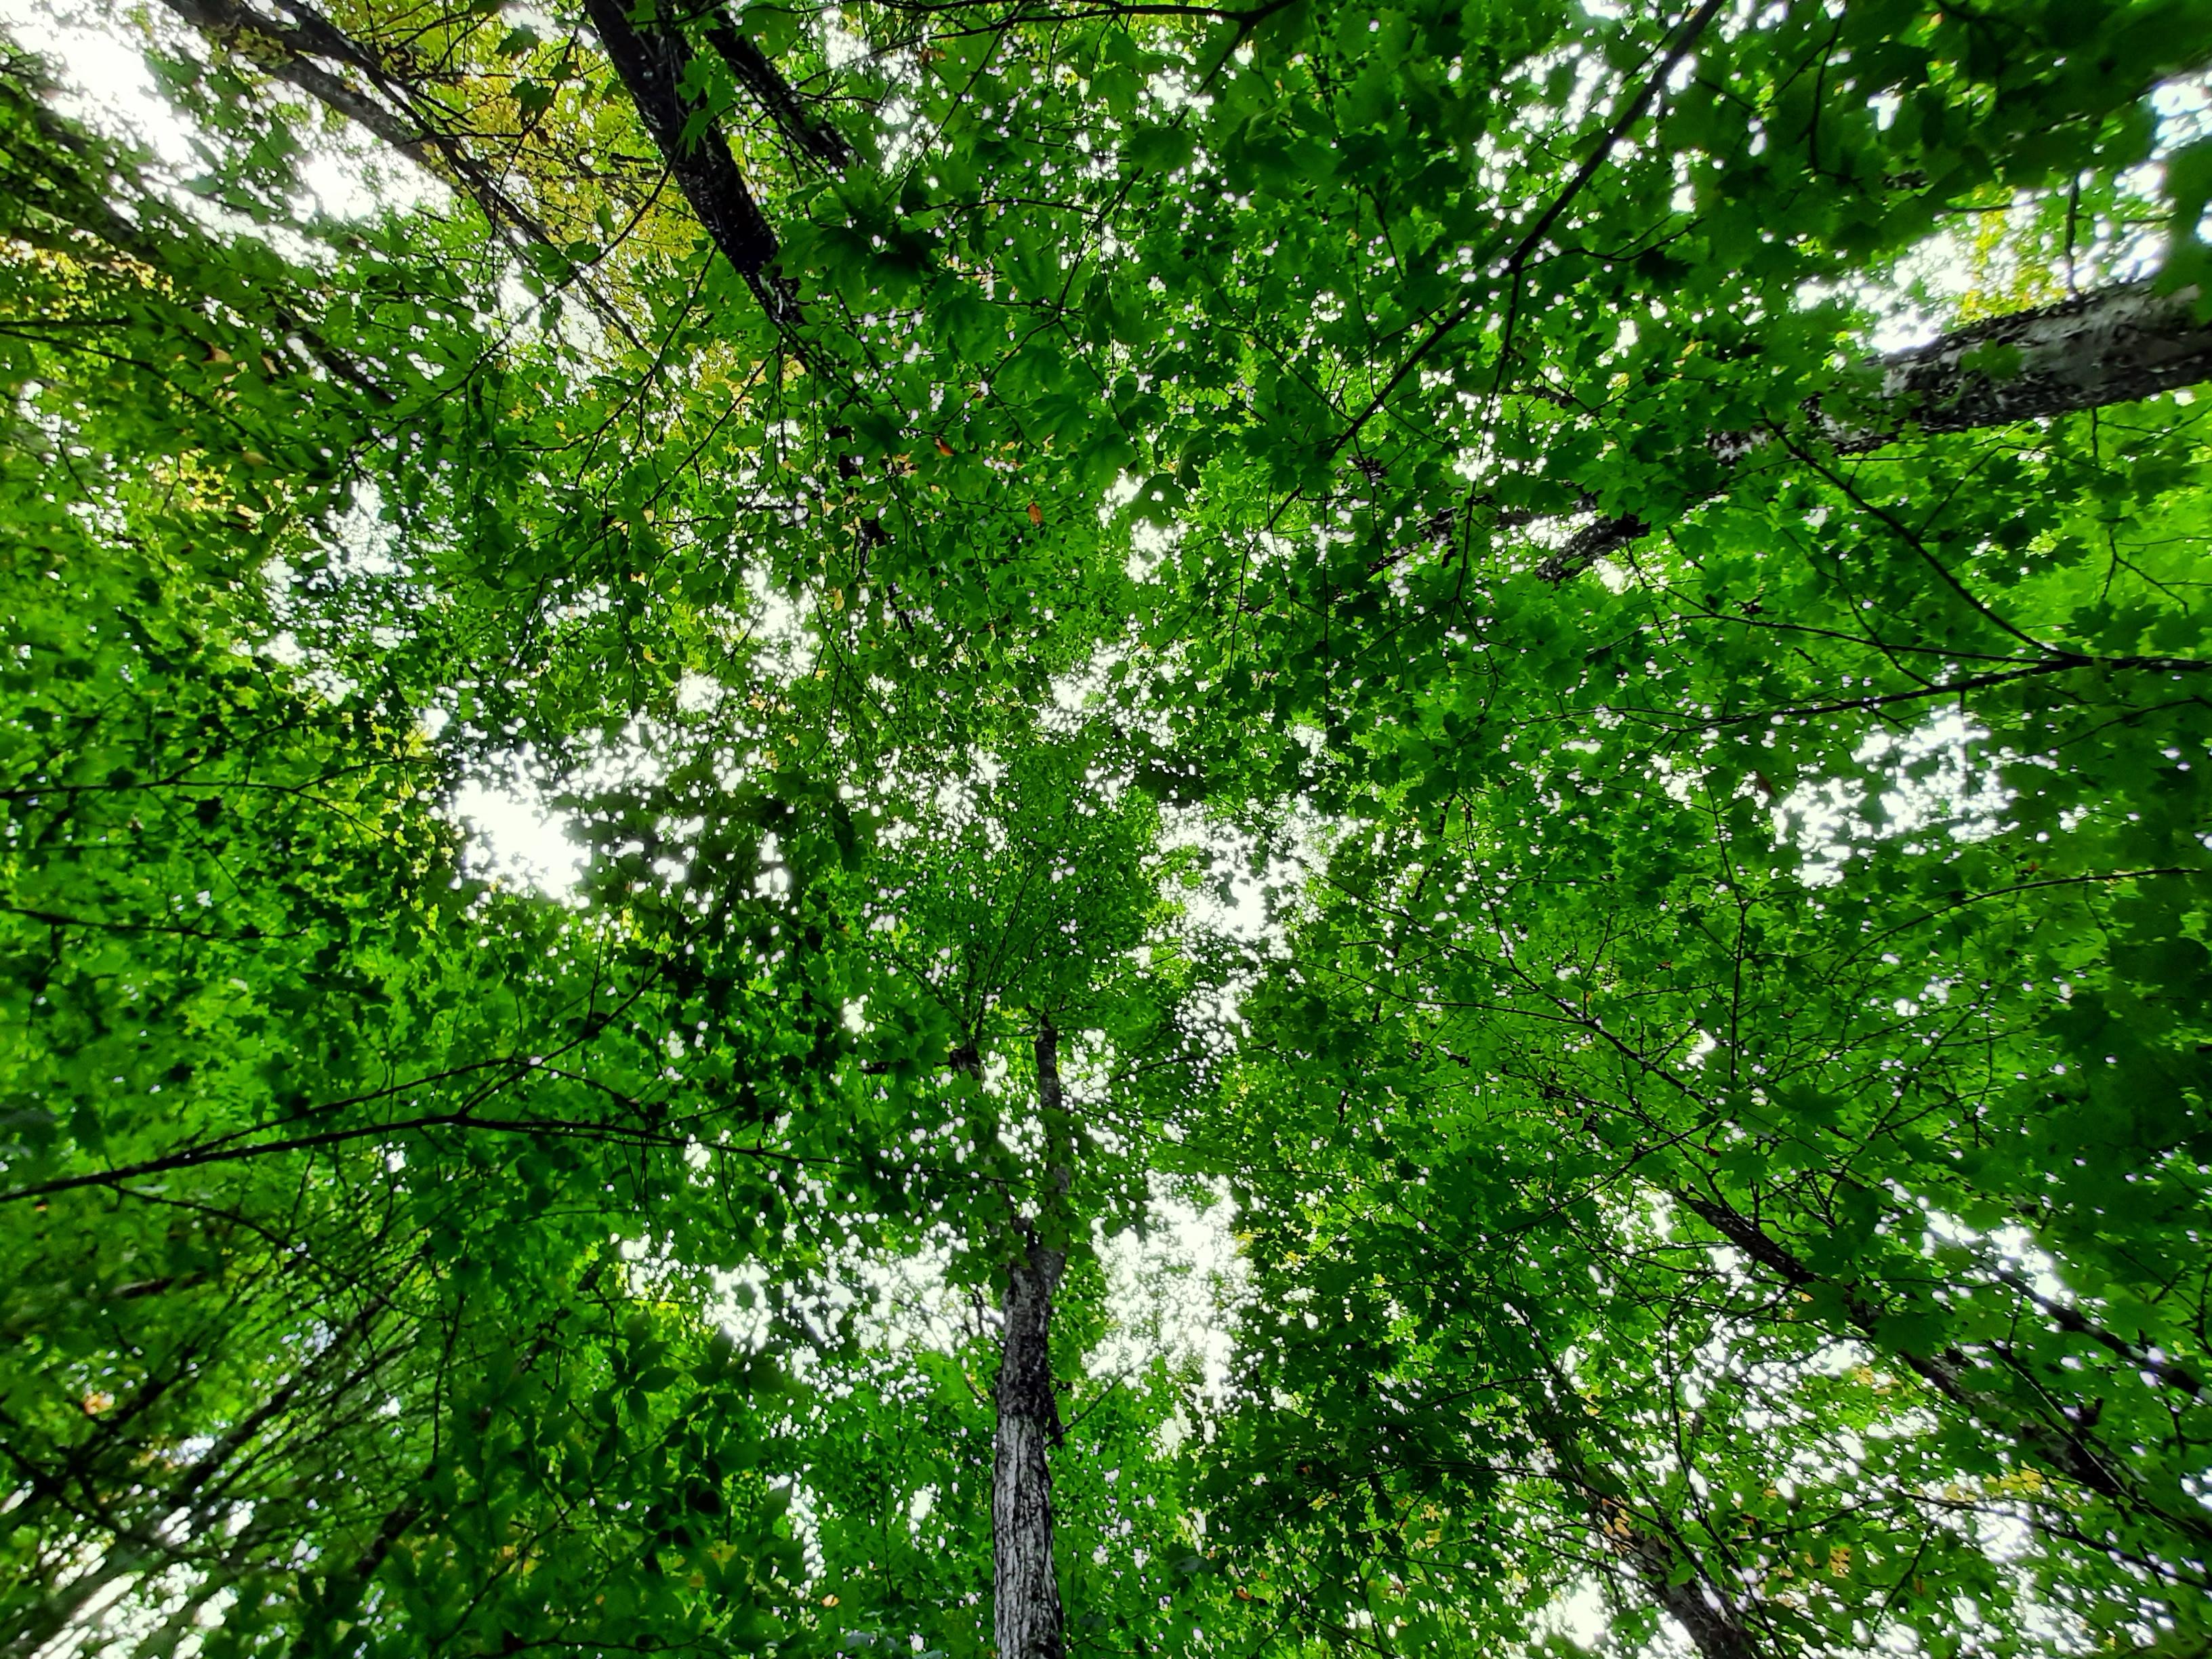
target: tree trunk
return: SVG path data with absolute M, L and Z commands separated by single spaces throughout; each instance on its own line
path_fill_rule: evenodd
M 993 1497 L 995 1644 L 999 1659 L 1062 1659 L 1063 1614 L 1054 1560 L 1054 1525 L 1048 1452 L 1060 1436 L 1049 1355 L 1051 1300 L 1066 1266 L 1066 1252 L 1024 1223 L 1024 1255 L 1010 1266 L 1005 1294 L 1002 1359 L 995 1391 L 997 1419 Z M 1061 1221 L 1069 1177 L 1054 1030 L 1047 1019 L 1041 1022 L 1035 1048 L 1048 1160 L 1042 1221 Z
M 1842 453 L 1864 453 L 1892 442 L 1908 422 L 1929 434 L 2000 426 L 2132 401 L 2212 380 L 2212 326 L 2196 319 L 2197 289 L 2159 295 L 2147 282 L 2101 289 L 2053 306 L 1977 322 L 1925 344 L 1873 359 L 1866 367 L 1880 373 L 1878 399 L 1872 411 L 1844 418 L 1813 407 L 1816 434 Z M 1547 580 L 1562 581 L 1626 548 L 1653 528 L 1638 516 L 1625 515 L 1589 524 L 1537 569 Z M 1766 446 L 1771 436 L 1764 433 L 1714 434 L 1708 441 L 1715 455 L 1732 465 Z
M 1884 445 L 1896 437 L 1900 417 L 1929 432 L 1953 432 L 2006 424 L 2144 398 L 2212 379 L 2212 326 L 2196 319 L 2197 289 L 2160 295 L 2147 281 L 2100 289 L 2050 307 L 1976 322 L 1927 344 L 1878 358 L 1886 419 L 1863 427 L 1835 422 L 1829 435 L 1839 450 L 1858 451 Z M 1965 359 L 1984 353 L 2019 355 L 2017 363 L 1983 362 L 1969 368 Z
M 751 39 L 737 32 L 726 12 L 714 15 L 707 27 L 707 37 L 740 83 L 750 92 L 793 145 L 833 170 L 841 171 L 854 159 L 853 148 L 833 126 L 813 119 L 772 59 Z
M 793 314 L 790 295 L 766 271 L 778 250 L 777 240 L 740 172 L 720 128 L 708 115 L 702 126 L 686 139 L 686 129 L 694 111 L 687 106 L 680 88 L 692 54 L 681 34 L 668 26 L 642 30 L 630 22 L 626 0 L 584 0 L 592 26 L 687 201 L 719 249 L 746 280 L 779 324 Z
M 1761 1652 L 1731 1610 L 1714 1605 L 1706 1596 L 1703 1575 L 1680 1584 L 1669 1583 L 1663 1565 L 1665 1547 L 1645 1534 L 1628 1547 L 1640 1551 L 1655 1545 L 1660 1562 L 1638 1561 L 1639 1571 L 1654 1598 L 1689 1637 L 1703 1659 L 1762 1659 Z
M 1059 1439 L 1060 1429 L 1049 1365 L 1050 1299 L 1064 1267 L 1065 1253 L 1031 1243 L 1024 1260 L 1011 1267 L 1004 1301 L 1004 1348 L 995 1395 L 997 1425 L 993 1500 L 995 1636 L 1000 1659 L 1061 1659 L 1063 1617 L 1054 1563 L 1054 1530 L 1048 1450 Z
M 1595 1480 L 1573 1419 L 1582 1410 L 1581 1397 L 1555 1369 L 1552 1379 L 1559 1405 L 1539 1415 L 1534 1425 L 1551 1450 L 1560 1482 L 1580 1498 L 1595 1534 L 1666 1614 L 1681 1627 L 1702 1659 L 1765 1659 L 1765 1655 L 1725 1594 L 1698 1565 L 1685 1581 L 1674 1583 L 1676 1547 L 1638 1517 L 1615 1492 L 1626 1490 L 1619 1479 Z
M 1718 1589 L 1699 1570 L 1682 1583 L 1674 1583 L 1674 1553 L 1665 1539 L 1643 1526 L 1623 1503 L 1581 1484 L 1587 1475 L 1578 1455 L 1559 1459 L 1580 1489 L 1594 1530 L 1662 1610 L 1682 1629 L 1702 1659 L 1765 1659 L 1763 1652 Z

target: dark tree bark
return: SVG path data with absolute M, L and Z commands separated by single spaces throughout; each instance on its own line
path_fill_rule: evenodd
M 371 45 L 346 34 L 304 0 L 276 0 L 294 21 L 288 23 L 242 0 L 165 0 L 174 12 L 213 40 L 234 45 L 270 76 L 302 90 L 363 127 L 425 170 L 447 177 L 471 196 L 493 225 L 548 246 L 558 246 L 547 228 L 460 140 L 429 115 L 400 73 Z M 623 0 L 585 0 L 589 20 L 678 185 L 711 238 L 781 323 L 795 312 L 787 287 L 766 274 L 778 250 L 777 238 L 751 193 L 720 128 L 709 118 L 686 141 L 685 130 L 694 114 L 679 91 L 691 52 L 673 27 L 637 27 Z M 710 24 L 708 35 L 737 77 L 797 147 L 833 167 L 842 168 L 854 154 L 841 134 L 812 119 L 771 59 L 726 21 Z M 374 90 L 364 92 L 316 59 L 353 70 Z M 621 320 L 587 286 L 595 307 L 612 323 Z
M 1909 425 L 1926 433 L 1948 433 L 2003 425 L 2132 401 L 2212 380 L 2212 327 L 2195 317 L 2196 289 L 2160 295 L 2146 282 L 2106 288 L 2050 307 L 1978 322 L 1929 343 L 1871 361 L 1881 379 L 1872 407 L 1840 415 L 1813 408 L 1814 434 L 1841 453 L 1863 453 L 1893 442 Z M 1589 524 L 1537 570 L 1554 583 L 1576 575 L 1650 532 L 1652 526 L 1640 517 L 1625 515 Z M 1714 454 L 1731 465 L 1757 453 L 1772 440 L 1767 433 L 1716 434 L 1709 441 Z
M 1059 1659 L 1063 1653 L 1062 1613 L 1053 1558 L 1054 1533 L 1048 1449 L 1059 1438 L 1060 1426 L 1049 1365 L 1050 1301 L 1065 1265 L 1064 1253 L 1030 1243 L 1024 1260 L 1011 1266 L 1003 1304 L 1005 1320 L 1001 1365 L 995 1392 L 997 1423 L 993 1497 L 995 1639 L 1000 1659 Z
M 1762 1652 L 1731 1609 L 1709 1599 L 1703 1574 L 1679 1585 L 1668 1582 L 1666 1547 L 1649 1534 L 1636 1534 L 1621 1544 L 1624 1550 L 1635 1557 L 1638 1572 L 1663 1610 L 1681 1626 L 1704 1659 L 1763 1659 Z
M 802 152 L 836 171 L 842 171 L 854 158 L 853 148 L 833 126 L 814 120 L 776 65 L 756 42 L 740 33 L 724 14 L 718 14 L 707 27 L 707 38 L 738 80 L 751 94 L 790 142 Z
M 1705 1571 L 1700 1563 L 1684 1582 L 1674 1583 L 1676 1546 L 1669 1543 L 1663 1518 L 1657 1530 L 1616 1494 L 1626 1489 L 1619 1478 L 1595 1479 L 1580 1432 L 1583 1400 L 1553 1361 L 1547 1361 L 1553 1405 L 1535 1413 L 1533 1425 L 1552 1454 L 1557 1480 L 1583 1505 L 1593 1533 L 1657 1606 L 1681 1628 L 1703 1659 L 1767 1659 L 1726 1593 Z
M 276 0 L 294 22 L 257 10 L 244 0 L 165 0 L 174 13 L 214 41 L 231 46 L 273 80 L 292 86 L 361 126 L 427 173 L 452 183 L 475 202 L 495 234 L 511 235 L 520 243 L 557 248 L 560 245 L 544 222 L 501 181 L 500 170 L 482 161 L 465 142 L 441 123 L 434 100 L 427 106 L 407 79 L 373 44 L 345 33 L 305 0 Z M 590 280 L 579 272 L 577 284 L 600 319 L 638 344 L 625 319 Z M 316 59 L 349 70 L 370 88 L 364 91 Z
M 295 27 L 235 0 L 166 0 L 171 9 L 213 40 L 234 46 L 270 77 L 299 88 L 364 128 L 410 161 L 435 175 L 441 159 L 453 164 L 458 159 L 436 144 L 434 135 L 408 114 L 359 90 L 313 61 L 307 54 L 333 58 L 360 70 L 389 96 L 380 64 L 313 15 Z M 495 222 L 507 216 L 507 204 L 500 194 L 487 196 L 465 168 L 455 167 L 457 176 Z
M 679 88 L 691 54 L 682 35 L 669 27 L 642 30 L 630 22 L 626 0 L 585 0 L 586 12 L 605 51 L 687 201 L 720 252 L 748 282 L 779 324 L 791 317 L 795 307 L 787 289 L 767 274 L 778 250 L 777 240 L 735 162 L 726 137 L 710 117 L 687 139 L 685 129 L 691 115 Z
M 2200 1549 L 2212 1544 L 2212 1517 L 2177 1510 L 2146 1494 L 2125 1468 L 2111 1459 L 2081 1425 L 2038 1417 L 1972 1381 L 1977 1366 L 1972 1358 L 1954 1347 L 1925 1356 L 1892 1349 L 1910 1370 L 1986 1429 L 2022 1448 L 2062 1477 L 2119 1505 L 2163 1522 Z M 1752 1218 L 1716 1200 L 1678 1190 L 1674 1197 L 1752 1260 L 1795 1289 L 1826 1282 Z M 1853 1285 L 1842 1285 L 1844 1318 L 1855 1330 L 1879 1344 L 1882 1312 Z
M 1037 1237 L 1035 1229 L 1023 1223 L 1023 1254 L 1010 1266 L 1005 1293 L 1002 1359 L 995 1391 L 997 1421 L 993 1494 L 995 1646 L 1000 1659 L 1062 1659 L 1064 1619 L 1054 1559 L 1054 1522 L 1048 1453 L 1061 1436 L 1049 1356 L 1051 1300 L 1066 1266 L 1066 1251 Z M 1048 1141 L 1047 1217 L 1057 1220 L 1069 1180 L 1055 1030 L 1042 1020 L 1035 1044 L 1040 1102 Z

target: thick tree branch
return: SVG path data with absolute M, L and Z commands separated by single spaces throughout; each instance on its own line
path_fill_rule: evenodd
M 708 112 L 688 109 L 681 89 L 692 54 L 680 33 L 665 27 L 642 30 L 630 21 L 625 0 L 586 0 L 586 15 L 682 191 L 719 250 L 748 282 L 777 324 L 791 319 L 796 310 L 791 293 L 768 273 L 778 250 L 777 239 L 740 172 L 725 137 Z
M 732 73 L 796 148 L 835 171 L 842 171 L 854 157 L 852 147 L 835 128 L 813 119 L 772 59 L 754 41 L 740 33 L 724 14 L 717 14 L 708 25 L 707 38 Z
M 2212 325 L 2197 319 L 2196 288 L 2160 295 L 2148 281 L 2099 289 L 2051 306 L 1975 322 L 1931 342 L 1875 360 L 1881 374 L 1878 406 L 1870 423 L 1822 418 L 1823 435 L 1841 453 L 1856 453 L 1893 441 L 1906 421 L 1925 433 L 1948 433 L 2006 424 L 2144 398 L 2212 379 Z
M 1873 395 L 1860 406 L 1832 413 L 1815 404 L 1811 410 L 1815 435 L 1844 454 L 1864 453 L 1887 445 L 1909 429 L 1944 434 L 2010 424 L 2141 399 L 2212 379 L 2212 326 L 2197 318 L 2195 289 L 2163 295 L 2145 282 L 2100 289 L 2056 305 L 1974 323 L 1928 343 L 1870 360 L 1863 369 Z M 1633 514 L 1597 520 L 1537 568 L 1547 581 L 1559 582 L 1624 550 L 1653 528 Z M 1771 433 L 1715 434 L 1709 447 L 1731 465 L 1765 448 Z
M 428 173 L 451 181 L 474 201 L 495 234 L 505 229 L 526 242 L 553 249 L 560 246 L 550 228 L 499 181 L 460 140 L 423 117 L 404 80 L 372 46 L 345 33 L 302 0 L 278 0 L 297 21 L 290 26 L 236 0 L 165 0 L 173 12 L 211 40 L 231 44 L 270 78 L 295 87 L 368 131 Z M 579 283 L 599 316 L 637 344 L 636 338 L 614 307 L 586 280 Z M 313 61 L 313 57 L 340 64 L 362 76 L 380 95 L 372 97 Z
M 333 1130 L 260 1143 L 192 1149 L 118 1168 L 31 1185 L 0 1194 L 0 1204 L 45 1200 L 67 1192 L 94 1188 L 113 1188 L 123 1182 L 178 1170 L 319 1149 L 356 1141 L 442 1128 L 526 1134 L 558 1133 L 626 1146 L 683 1147 L 690 1144 L 685 1137 L 614 1125 L 545 1118 L 497 1120 L 464 1110 Z M 722 1146 L 714 1150 L 760 1161 L 804 1163 L 805 1159 L 755 1147 Z
M 1851 1286 L 1842 1286 L 1844 1313 L 1848 1322 L 1862 1334 L 1892 1349 L 1917 1376 L 1990 1430 L 2045 1461 L 2056 1474 L 2120 1505 L 2154 1515 L 2200 1547 L 2212 1540 L 2212 1522 L 2199 1513 L 2181 1512 L 2144 1494 L 2124 1470 L 2115 1466 L 2077 1424 L 2056 1425 L 2037 1418 L 1970 1381 L 1974 1362 L 1954 1347 L 1935 1354 L 1917 1354 L 1882 1341 L 1882 1312 Z M 1795 1289 L 1828 1283 L 1750 1218 L 1717 1200 L 1678 1189 L 1675 1198 L 1749 1258 Z

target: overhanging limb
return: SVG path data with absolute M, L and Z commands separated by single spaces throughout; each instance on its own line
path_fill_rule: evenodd
M 796 301 L 789 289 L 769 271 L 778 250 L 777 238 L 747 185 L 720 129 L 704 110 L 695 129 L 681 89 L 692 53 L 680 33 L 667 27 L 642 29 L 631 22 L 623 0 L 584 0 L 586 15 L 678 186 L 716 246 L 745 279 L 778 325 L 796 319 Z
M 1808 406 L 1815 437 L 1841 453 L 1863 453 L 1885 446 L 1908 432 L 1948 433 L 1995 427 L 2142 399 L 2212 380 L 2212 325 L 2198 319 L 2195 287 L 2165 295 L 2142 281 L 2099 289 L 2054 305 L 1974 323 L 1929 343 L 1868 361 L 1863 370 L 1878 379 L 1872 400 L 1848 412 L 1831 413 L 1816 402 Z M 1594 521 L 1537 567 L 1539 575 L 1555 583 L 1581 573 L 1651 532 L 1646 520 L 1629 514 Z M 1726 433 L 1707 439 L 1711 453 L 1731 465 L 1754 455 L 1772 441 L 1770 433 Z

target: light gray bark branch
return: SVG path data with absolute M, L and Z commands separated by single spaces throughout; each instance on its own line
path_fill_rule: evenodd
M 1880 447 L 1897 436 L 1899 415 L 1928 433 L 1953 432 L 2001 425 L 2143 398 L 2212 378 L 2212 325 L 2196 320 L 2197 289 L 2160 295 L 2146 282 L 2102 289 L 2053 306 L 1976 322 L 1929 343 L 1881 357 L 1881 399 L 1891 419 L 1858 427 L 1836 422 L 1827 434 L 1840 452 Z M 2017 368 L 2001 369 L 1989 356 L 2016 351 Z M 1966 359 L 1984 353 L 1978 367 L 1968 367 Z
M 1925 433 L 1948 433 L 2005 425 L 2132 401 L 2212 380 L 2212 326 L 2196 319 L 2197 289 L 2160 295 L 2146 282 L 2101 289 L 2053 306 L 1977 322 L 1928 343 L 1872 360 L 1865 368 L 1878 374 L 1871 399 L 1859 407 L 1832 414 L 1815 404 L 1812 410 L 1815 435 L 1841 453 L 1859 453 L 1886 446 L 1911 427 Z M 1537 568 L 1545 580 L 1559 582 L 1624 550 L 1653 528 L 1642 518 L 1625 514 L 1589 524 Z M 1708 440 L 1713 453 L 1732 465 L 1753 455 L 1773 440 L 1771 433 L 1729 433 Z

